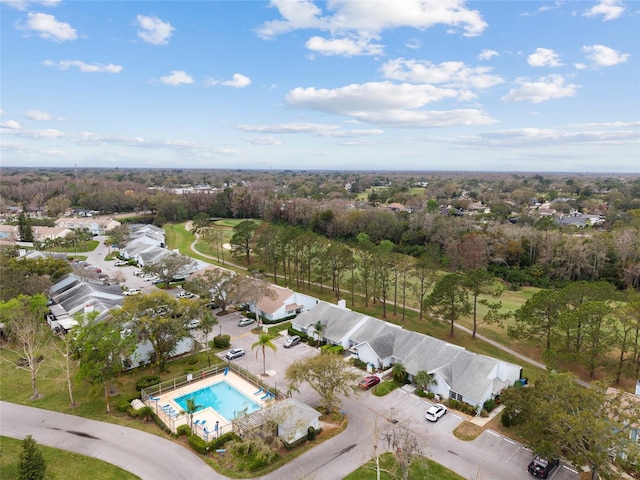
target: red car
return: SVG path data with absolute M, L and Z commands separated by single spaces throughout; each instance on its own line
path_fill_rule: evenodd
M 368 376 L 361 380 L 358 385 L 361 389 L 366 390 L 367 390 L 380 383 L 380 379 L 378 376 L 372 375 L 374 376 Z

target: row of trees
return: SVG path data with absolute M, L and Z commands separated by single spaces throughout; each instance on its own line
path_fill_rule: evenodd
M 330 286 L 338 299 L 348 288 L 354 304 L 354 295 L 364 295 L 366 305 L 372 300 L 381 304 L 383 317 L 387 317 L 387 304 L 392 305 L 394 316 L 399 310 L 403 321 L 408 298 L 411 305 L 419 307 L 421 320 L 426 312 L 450 322 L 452 337 L 455 321 L 464 316 L 473 316 L 473 337 L 480 323 L 502 322 L 512 314 L 504 312 L 499 299 L 502 289 L 494 274 L 486 268 L 462 268 L 452 273 L 440 274 L 446 263 L 437 246 L 431 246 L 417 258 L 395 252 L 391 242 L 383 241 L 376 245 L 364 234 L 360 234 L 355 245 L 330 241 L 305 229 L 264 223 L 259 226 L 253 221 L 244 221 L 235 228 L 231 241 L 232 253 L 249 264 L 251 258 L 263 266 L 275 283 L 280 278 L 286 283 L 309 286 L 311 282 Z M 547 361 L 557 364 L 585 365 L 593 379 L 598 367 L 605 365 L 619 382 L 622 375 L 637 376 L 640 369 L 640 329 L 638 293 L 633 287 L 622 292 L 609 282 L 572 281 L 560 289 L 546 289 L 537 293 L 514 313 L 516 325 L 509 328 L 509 334 L 514 338 L 522 340 L 540 337 L 544 338 Z M 471 267 L 478 252 L 471 247 L 476 243 L 469 240 L 469 246 L 457 254 Z M 610 356 L 613 352 L 617 357 L 615 365 Z
M 515 313 L 515 324 L 507 329 L 510 337 L 523 340 L 541 338 L 545 346 L 544 356 L 549 361 L 557 365 L 566 362 L 577 362 L 587 368 L 591 378 L 594 378 L 597 368 L 611 363 L 610 354 L 616 351 L 617 357 L 615 366 L 609 370 L 615 373 L 615 379 L 618 383 L 623 373 L 636 378 L 640 373 L 640 292 L 633 290 L 619 292 L 608 282 L 581 282 L 568 283 L 564 288 L 556 290 L 547 289 L 537 292 L 521 307 Z

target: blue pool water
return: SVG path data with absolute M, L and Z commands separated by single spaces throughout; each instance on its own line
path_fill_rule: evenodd
M 227 382 L 223 381 L 174 399 L 184 411 L 187 407 L 187 399 L 193 399 L 196 405 L 202 406 L 198 411 L 208 407 L 210 407 L 227 420 L 233 420 L 237 413 L 246 408 L 247 413 L 253 412 L 261 408 L 257 403 L 236 389 Z

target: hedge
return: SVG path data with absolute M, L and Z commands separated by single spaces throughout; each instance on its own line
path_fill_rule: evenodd
M 136 384 L 136 389 L 139 391 L 160 383 L 161 379 L 159 375 L 147 375 L 139 378 Z

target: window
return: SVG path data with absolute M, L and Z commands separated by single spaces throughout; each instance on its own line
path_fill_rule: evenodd
M 449 392 L 449 398 L 460 401 L 463 401 L 463 395 L 461 394 L 459 394 L 451 390 Z

